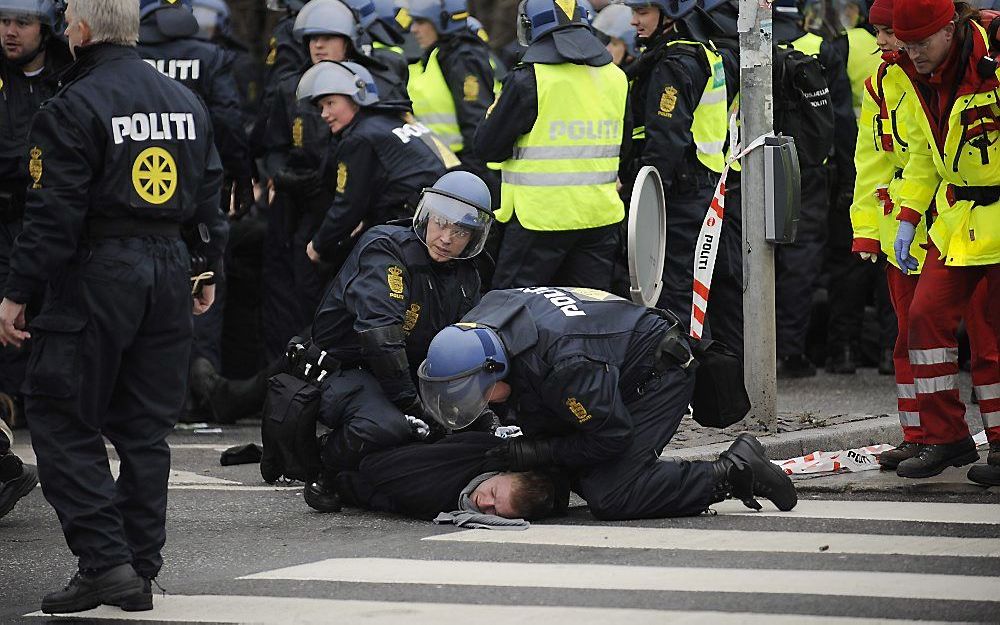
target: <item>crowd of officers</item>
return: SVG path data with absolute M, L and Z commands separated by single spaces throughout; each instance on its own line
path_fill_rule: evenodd
M 742 438 L 715 463 L 657 462 L 695 395 L 694 344 L 677 338 L 705 307 L 706 335 L 742 352 L 743 264 L 739 172 L 729 158 L 731 119 L 740 105 L 736 0 L 524 0 L 517 9 L 517 40 L 496 51 L 464 0 L 271 0 L 267 7 L 280 13 L 262 66 L 232 34 L 224 1 L 220 0 L 0 0 L 0 107 L 0 265 L 2 272 L 0 383 L 32 428 L 41 481 L 81 568 L 66 589 L 45 597 L 46 612 L 77 611 L 104 602 L 135 610 L 151 608 L 150 581 L 161 568 L 169 452 L 165 439 L 177 419 L 230 421 L 262 411 L 268 390 L 291 398 L 320 387 L 319 418 L 331 431 L 315 441 L 322 464 L 304 495 L 316 510 L 337 510 L 342 496 L 359 505 L 420 515 L 439 507 L 440 490 L 414 503 L 415 489 L 385 487 L 427 472 L 478 513 L 531 516 L 558 508 L 560 479 L 539 472 L 512 486 L 494 476 L 559 467 L 602 519 L 696 514 L 722 498 L 764 496 L 784 510 L 795 506 L 795 490 L 752 438 Z M 1000 373 L 996 336 L 1000 326 L 1000 75 L 992 55 L 1000 20 L 951 0 L 845 2 L 843 24 L 825 38 L 806 30 L 809 8 L 794 0 L 774 1 L 774 43 L 819 61 L 834 140 L 818 163 L 802 163 L 802 202 L 795 241 L 776 249 L 778 377 L 814 376 L 817 357 L 834 373 L 853 373 L 866 357 L 897 379 L 905 444 L 882 460 L 904 477 L 925 477 L 978 459 L 957 387 L 960 319 L 968 330 L 975 390 L 991 446 L 989 465 L 975 468 L 974 480 L 1000 484 Z M 628 303 L 624 218 L 635 176 L 647 164 L 660 171 L 666 200 L 667 252 L 661 299 L 651 310 Z M 710 295 L 694 288 L 695 244 L 721 175 L 728 170 L 726 215 Z M 0 431 L 0 512 L 35 485 L 35 472 L 7 454 L 11 435 Z M 411 450 L 413 437 L 434 441 L 450 429 L 494 430 L 503 420 L 523 427 L 524 438 L 451 437 Z M 117 485 L 101 464 L 104 434 L 123 462 Z M 873 331 L 865 331 L 868 301 L 874 302 Z M 290 470 L 273 458 L 264 463 L 280 475 Z

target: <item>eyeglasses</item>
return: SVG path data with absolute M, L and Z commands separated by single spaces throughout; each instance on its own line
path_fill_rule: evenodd
M 925 52 L 933 42 L 935 38 L 939 35 L 941 31 L 939 31 L 920 41 L 912 43 L 908 43 L 900 42 L 902 49 L 906 52 L 912 54 Z
M 471 231 L 467 228 L 450 221 L 443 217 L 436 215 L 432 215 L 431 219 L 434 221 L 435 225 L 442 229 L 446 229 L 453 238 L 460 239 L 468 239 L 471 235 Z

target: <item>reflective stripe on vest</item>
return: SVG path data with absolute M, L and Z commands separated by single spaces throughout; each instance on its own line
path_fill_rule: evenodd
M 669 45 L 685 44 L 697 46 L 703 50 L 710 69 L 710 73 L 694 113 L 691 129 L 698 159 L 706 167 L 716 173 L 721 173 L 725 166 L 725 152 L 728 129 L 726 79 L 722 58 L 717 52 L 700 42 L 683 40 L 669 42 Z
M 537 118 L 530 132 L 518 138 L 511 158 L 501 164 L 502 182 L 501 205 L 495 216 L 500 222 L 507 222 L 514 214 L 525 229 L 540 231 L 578 230 L 614 224 L 624 218 L 624 206 L 616 190 L 616 186 L 628 86 L 624 73 L 614 64 L 596 67 L 566 63 L 554 65 L 534 64 L 538 106 Z
M 410 76 L 408 84 L 408 91 L 413 104 L 413 110 L 416 117 L 439 137 L 454 153 L 463 150 L 463 140 L 457 118 L 455 103 L 450 89 L 445 79 L 438 60 L 438 48 L 431 52 L 425 66 L 420 62 L 410 65 Z

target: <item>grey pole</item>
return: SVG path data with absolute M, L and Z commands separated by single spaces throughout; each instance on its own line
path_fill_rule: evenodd
M 752 407 L 746 423 L 752 427 L 776 431 L 777 408 L 774 249 L 765 239 L 764 212 L 764 162 L 762 149 L 755 149 L 742 160 L 742 206 L 744 245 L 744 268 L 745 380 Z M 740 0 L 738 27 L 740 35 L 742 144 L 747 145 L 756 138 L 773 130 L 772 63 L 772 17 L 770 0 Z

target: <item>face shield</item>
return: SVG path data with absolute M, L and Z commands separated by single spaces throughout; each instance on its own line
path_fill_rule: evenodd
M 531 43 L 531 22 L 526 13 L 526 6 L 527 0 L 521 0 L 518 6 L 518 14 L 516 33 L 517 40 L 520 45 L 526 47 Z
M 449 377 L 435 378 L 427 375 L 427 360 L 418 368 L 419 392 L 425 412 L 446 428 L 453 430 L 465 428 L 478 418 L 489 403 L 488 399 L 496 385 L 504 376 L 504 365 L 492 360 L 488 360 L 478 367 Z
M 199 25 L 199 30 L 195 37 L 206 40 L 211 40 L 216 34 L 220 20 L 220 15 L 215 9 L 202 6 L 194 6 L 192 11 Z
M 481 252 L 486 242 L 493 220 L 493 214 L 487 209 L 473 205 L 458 197 L 439 190 L 429 188 L 424 190 L 414 216 L 413 227 L 415 232 L 433 256 L 440 256 L 452 259 L 466 259 L 474 257 Z

